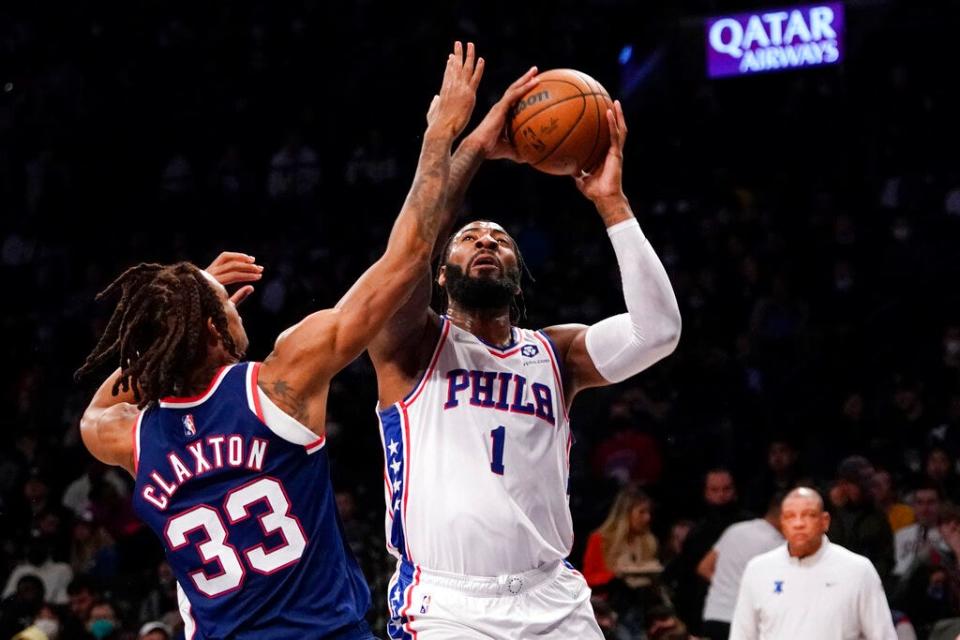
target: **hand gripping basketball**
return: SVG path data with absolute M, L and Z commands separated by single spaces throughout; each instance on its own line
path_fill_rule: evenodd
M 476 59 L 474 43 L 467 43 L 465 55 L 461 41 L 454 44 L 454 51 L 448 57 L 440 92 L 432 101 L 427 115 L 428 129 L 455 138 L 461 133 L 468 123 L 476 101 L 476 90 L 482 76 L 485 63 L 483 58 Z
M 535 87 L 538 82 L 537 67 L 533 66 L 519 78 L 510 85 L 499 100 L 495 103 L 474 131 L 469 134 L 464 142 L 470 142 L 476 146 L 483 158 L 488 159 L 509 159 L 520 163 L 527 162 L 518 155 L 516 150 L 510 142 L 506 128 L 512 106 L 524 95 Z
M 606 116 L 610 134 L 610 145 L 601 165 L 591 173 L 574 176 L 577 187 L 588 199 L 598 204 L 605 200 L 623 197 L 622 182 L 623 150 L 627 133 L 627 127 L 620 101 L 615 101 L 612 109 L 607 109 Z

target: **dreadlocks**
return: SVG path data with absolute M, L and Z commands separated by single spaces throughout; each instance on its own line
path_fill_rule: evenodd
M 191 263 L 181 262 L 171 265 L 141 263 L 128 269 L 96 296 L 97 301 L 120 293 L 120 299 L 98 344 L 75 374 L 75 379 L 79 380 L 119 352 L 121 373 L 111 392 L 115 395 L 131 389 L 140 409 L 162 397 L 183 394 L 191 372 L 202 362 L 206 354 L 204 339 L 206 319 L 211 318 L 228 352 L 239 359 L 240 355 L 228 329 L 228 323 L 220 300 L 199 269 Z
M 526 319 L 525 300 L 521 289 L 510 302 L 510 318 L 512 324 Z M 525 261 L 518 245 L 511 237 L 517 259 L 521 283 L 524 277 L 528 278 L 531 282 L 536 282 Z M 446 263 L 457 233 L 453 233 L 446 241 L 439 256 L 437 264 L 437 270 Z M 442 287 L 437 286 L 439 293 L 439 313 L 446 313 L 449 302 L 448 292 Z M 482 219 L 474 222 L 491 222 Z

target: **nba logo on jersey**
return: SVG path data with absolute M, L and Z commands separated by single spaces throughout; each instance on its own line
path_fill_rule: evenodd
M 428 595 L 423 596 L 421 604 L 420 613 L 421 615 L 426 614 L 430 605 L 431 601 L 431 597 L 428 593 Z
M 182 417 L 182 421 L 184 428 L 184 435 L 188 436 L 192 436 L 196 435 L 196 427 L 193 416 L 192 414 L 187 414 Z

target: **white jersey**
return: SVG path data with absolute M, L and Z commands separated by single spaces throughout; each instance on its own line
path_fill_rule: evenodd
M 571 434 L 565 405 L 559 359 L 546 334 L 513 327 L 510 347 L 495 348 L 441 317 L 440 338 L 422 379 L 405 399 L 379 412 L 385 456 L 386 537 L 391 554 L 409 563 L 426 569 L 460 575 L 493 576 L 528 571 L 566 558 L 574 540 L 567 491 Z

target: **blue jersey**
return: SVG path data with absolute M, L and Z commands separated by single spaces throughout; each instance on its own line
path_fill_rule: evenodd
M 206 392 L 194 398 L 165 398 L 142 412 L 135 431 L 135 510 L 163 541 L 167 558 L 176 575 L 188 640 L 222 638 L 318 638 L 362 621 L 371 601 L 365 580 L 342 535 L 329 475 L 329 462 L 323 440 L 275 406 L 257 385 L 258 363 L 240 363 L 220 369 Z

